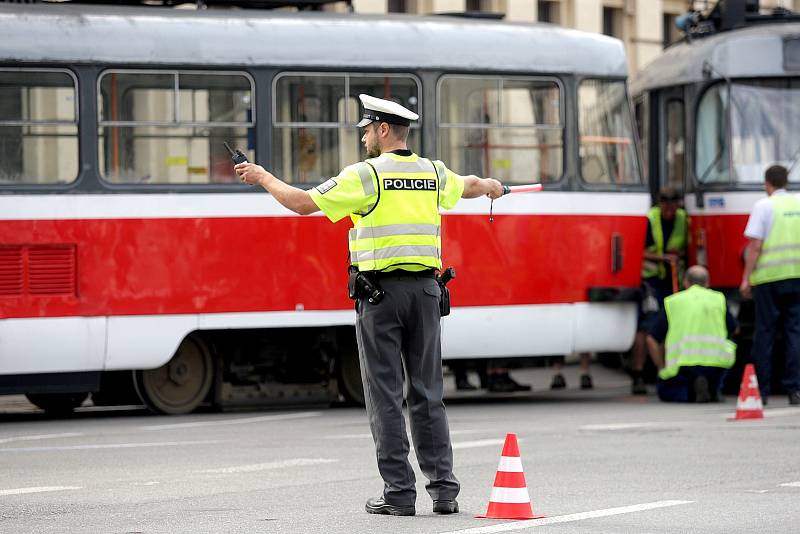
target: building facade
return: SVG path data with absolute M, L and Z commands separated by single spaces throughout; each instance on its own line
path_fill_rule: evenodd
M 681 38 L 681 32 L 675 27 L 675 20 L 691 8 L 706 10 L 712 8 L 717 0 L 352 0 L 351 4 L 354 12 L 375 14 L 392 13 L 431 14 L 458 13 L 469 11 L 502 14 L 507 21 L 528 22 L 546 22 L 586 31 L 607 34 L 618 38 L 625 42 L 630 73 L 634 73 L 658 56 L 665 47 Z M 800 0 L 760 0 L 761 11 L 768 11 L 778 7 L 800 11 Z M 349 8 L 346 1 L 327 8 L 343 12 Z

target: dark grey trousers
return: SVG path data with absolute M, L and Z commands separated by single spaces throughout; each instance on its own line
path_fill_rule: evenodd
M 409 448 L 402 408 L 405 375 L 408 385 L 407 402 L 412 437 L 420 469 L 429 480 L 426 488 L 433 500 L 453 500 L 459 492 L 460 484 L 453 474 L 453 455 L 443 397 L 440 320 L 438 303 L 440 292 L 437 282 L 431 277 L 386 277 L 380 281 L 386 297 L 378 304 L 371 304 L 363 299 L 358 302 L 356 329 L 367 410 L 376 450 L 378 469 L 384 481 L 384 497 L 387 502 L 398 505 L 412 505 L 416 500 L 415 476 L 408 459 Z

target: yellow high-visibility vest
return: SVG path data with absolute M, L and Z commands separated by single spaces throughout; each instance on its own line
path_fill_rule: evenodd
M 670 236 L 665 245 L 663 229 L 661 223 L 661 210 L 658 205 L 650 209 L 647 214 L 650 224 L 654 243 L 648 247 L 646 251 L 662 255 L 666 252 L 681 252 L 687 248 L 688 216 L 684 209 L 678 207 L 676 211 L 673 229 Z M 662 280 L 667 278 L 667 269 L 663 262 L 644 260 L 641 277 L 648 278 L 657 276 Z
M 754 285 L 794 278 L 800 278 L 800 200 L 797 196 L 789 194 L 771 195 L 768 200 L 772 206 L 773 214 L 773 222 L 769 233 L 764 243 L 753 272 L 750 277 L 750 283 Z
M 392 153 L 385 153 L 380 157 L 365 161 L 358 165 L 358 172 L 367 195 L 377 193 L 376 202 L 364 212 L 353 214 L 354 228 L 350 229 L 349 240 L 350 262 L 361 271 L 389 271 L 402 268 L 411 271 L 431 269 L 441 269 L 441 216 L 439 212 L 439 194 L 445 188 L 447 177 L 444 166 L 440 161 L 433 162 L 415 155 L 403 156 Z
M 664 303 L 668 321 L 668 330 L 665 342 L 665 367 L 659 371 L 659 378 L 666 380 L 677 375 L 681 366 L 698 366 L 730 368 L 735 361 L 736 344 L 728 339 L 726 320 L 726 303 L 724 294 L 696 285 L 665 298 Z

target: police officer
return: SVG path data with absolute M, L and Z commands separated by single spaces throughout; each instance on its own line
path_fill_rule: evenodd
M 657 390 L 660 400 L 669 402 L 706 402 L 718 400 L 719 386 L 725 370 L 730 368 L 735 360 L 735 345 L 730 339 L 737 330 L 738 325 L 727 309 L 725 296 L 719 292 L 709 289 L 709 273 L 704 267 L 696 265 L 687 270 L 684 282 L 688 288 L 665 298 L 663 309 L 649 331 L 648 340 L 651 351 L 664 352 L 660 344 L 665 343 L 664 363 L 658 374 Z
M 647 355 L 646 335 L 663 304 L 664 298 L 673 292 L 671 270 L 673 265 L 679 266 L 685 256 L 688 239 L 688 217 L 686 211 L 680 207 L 680 194 L 673 187 L 664 187 L 659 192 L 658 205 L 651 208 L 647 214 L 648 222 L 642 274 L 642 285 L 644 296 L 641 306 L 638 329 L 634 343 L 632 359 L 632 394 L 646 394 L 647 391 L 642 373 Z M 660 363 L 658 356 L 649 353 L 657 367 Z M 674 275 L 680 277 L 679 272 Z
M 259 166 L 247 163 L 234 166 L 236 171 L 245 183 L 261 185 L 286 207 L 303 215 L 321 210 L 333 223 L 350 214 L 354 224 L 349 235 L 350 262 L 383 292 L 383 298 L 372 304 L 364 295 L 357 300 L 356 330 L 367 411 L 376 450 L 378 468 L 385 484 L 381 497 L 367 499 L 366 512 L 375 514 L 415 515 L 415 475 L 408 460 L 409 446 L 402 412 L 404 375 L 408 385 L 407 400 L 412 437 L 421 470 L 429 480 L 427 487 L 436 513 L 457 513 L 460 484 L 453 473 L 453 456 L 443 398 L 440 333 L 440 288 L 433 273 L 441 267 L 441 220 L 439 208 L 452 209 L 459 199 L 486 195 L 493 199 L 502 196 L 502 184 L 496 180 L 454 174 L 442 162 L 425 159 L 408 150 L 407 139 L 410 124 L 418 115 L 395 102 L 361 94 L 364 114 L 358 126 L 364 128 L 363 142 L 369 159 L 347 167 L 337 176 L 308 191 L 288 185 Z
M 753 296 L 755 303 L 755 328 L 752 350 L 761 396 L 766 403 L 770 392 L 772 350 L 776 327 L 782 319 L 786 349 L 786 365 L 783 385 L 789 396 L 789 404 L 800 405 L 800 199 L 786 191 L 788 172 L 784 166 L 774 165 L 766 170 L 764 184 L 768 197 L 757 202 L 750 216 L 744 234 L 749 240 L 745 255 L 745 267 L 739 292 L 746 298 Z

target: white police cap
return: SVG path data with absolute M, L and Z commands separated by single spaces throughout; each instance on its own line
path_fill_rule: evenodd
M 364 94 L 360 94 L 359 97 L 364 108 L 364 113 L 361 120 L 356 126 L 363 127 L 374 121 L 383 122 L 405 126 L 408 126 L 412 120 L 417 120 L 419 116 L 410 110 L 395 102 L 388 100 L 378 98 Z

